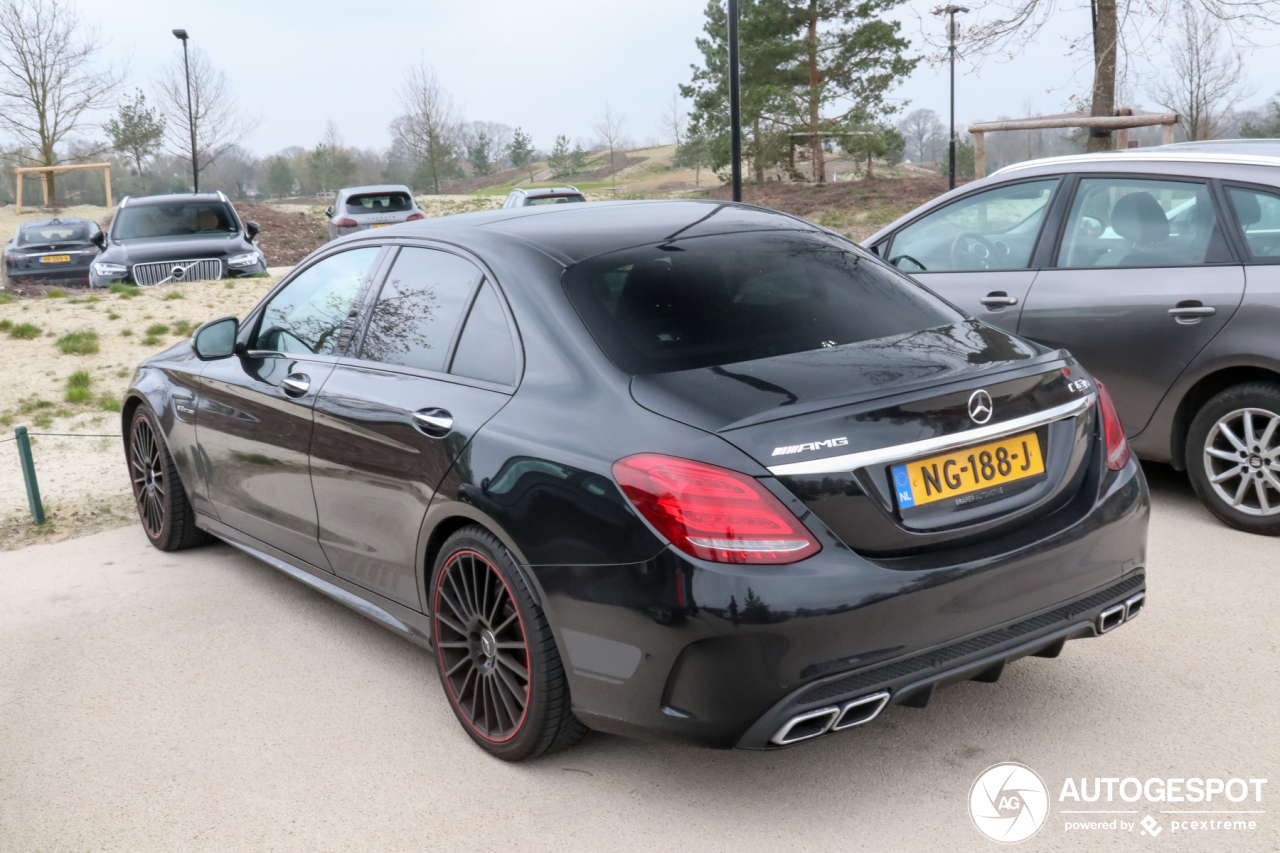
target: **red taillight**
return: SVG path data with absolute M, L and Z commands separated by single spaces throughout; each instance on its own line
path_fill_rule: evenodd
M 411 221 L 422 220 L 426 217 L 421 212 L 411 214 L 407 217 L 406 221 Z
M 812 535 L 778 499 L 748 475 L 690 460 L 652 454 L 642 454 L 621 459 L 613 465 L 613 475 L 632 504 L 659 532 L 681 551 L 705 560 L 726 563 L 786 564 L 805 559 L 822 549 Z
M 1106 445 L 1108 468 L 1113 471 L 1121 469 L 1130 458 L 1130 449 L 1124 434 L 1121 422 L 1112 400 L 1103 383 L 1095 380 L 1098 390 Z
M 358 223 L 354 220 L 349 218 L 340 218 L 334 221 L 335 227 L 357 227 Z

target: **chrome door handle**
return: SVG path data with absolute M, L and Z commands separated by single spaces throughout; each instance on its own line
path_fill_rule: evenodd
M 1016 305 L 1018 301 L 1017 297 L 1009 296 L 1006 292 L 998 292 L 991 293 L 979 300 L 981 304 L 991 309 Z
M 308 375 L 300 373 L 294 373 L 285 377 L 281 382 L 284 393 L 292 397 L 300 397 L 304 395 L 308 392 L 310 385 L 310 379 Z
M 1168 313 L 1176 318 L 1198 318 L 1212 316 L 1216 314 L 1216 308 L 1209 306 L 1188 306 L 1168 309 Z
M 429 408 L 414 412 L 412 417 L 415 426 L 423 432 L 434 437 L 443 437 L 451 431 L 453 426 L 453 418 L 448 411 L 436 408 Z

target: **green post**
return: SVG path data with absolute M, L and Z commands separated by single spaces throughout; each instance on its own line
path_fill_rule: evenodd
M 41 500 L 27 428 L 23 426 L 16 426 L 15 432 L 20 462 L 26 487 L 30 511 L 35 525 L 44 525 L 46 518 Z

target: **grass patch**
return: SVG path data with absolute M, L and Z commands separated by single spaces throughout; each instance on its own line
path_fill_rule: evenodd
M 115 320 L 119 319 L 121 315 L 114 312 L 110 312 L 106 315 L 108 320 Z
M 130 375 L 130 370 L 127 368 L 123 368 L 118 370 L 115 375 L 119 378 L 124 378 Z
M 109 394 L 104 393 L 99 398 L 99 406 L 103 411 L 114 412 L 121 412 L 121 403 L 119 399 Z
M 114 282 L 109 285 L 108 289 L 110 292 L 118 294 L 119 298 L 126 299 L 137 297 L 141 294 L 141 289 L 136 286 L 121 282 Z
M 54 288 L 46 291 L 45 296 L 48 298 L 66 298 L 67 292 L 59 288 Z
M 174 321 L 172 330 L 174 334 L 185 337 L 191 335 L 195 327 L 193 324 L 185 320 Z
M 235 289 L 235 283 L 231 281 L 227 281 L 224 285 L 225 289 Z
M 165 301 L 170 301 L 174 300 L 185 299 L 185 295 L 178 291 L 169 291 L 161 298 Z
M 170 327 L 164 324 L 158 323 L 149 326 L 146 330 L 146 335 L 149 337 L 158 337 L 169 333 Z
M 63 353 L 82 355 L 95 354 L 99 352 L 99 339 L 96 331 L 89 330 L 69 333 L 57 339 L 57 345 Z
M 92 377 L 86 370 L 79 370 L 68 377 L 67 384 L 69 388 L 88 388 L 92 383 Z
M 0 332 L 8 332 L 12 329 L 14 325 L 11 320 L 5 319 L 0 321 Z
M 120 335 L 123 337 L 128 337 L 133 335 L 133 330 L 129 328 L 124 328 L 126 329 L 121 330 Z
M 39 336 L 42 330 L 36 325 L 29 323 L 22 323 L 13 326 L 7 330 L 10 337 L 15 339 L 26 340 L 30 340 Z
M 8 293 L 4 293 L 0 292 L 0 305 L 8 304 L 14 301 L 14 297 Z
M 139 342 L 144 346 L 155 346 L 159 345 L 163 342 L 161 338 L 152 335 L 148 335 Z
M 65 398 L 66 402 L 74 404 L 81 404 L 89 402 L 93 396 L 92 391 L 86 387 L 68 387 L 66 391 Z
M 52 426 L 53 420 L 53 415 L 49 412 L 45 411 L 37 414 L 32 418 L 32 425 L 41 429 L 46 429 Z

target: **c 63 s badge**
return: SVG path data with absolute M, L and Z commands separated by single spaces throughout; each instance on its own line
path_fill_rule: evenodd
M 848 446 L 848 437 L 839 437 L 808 443 L 774 448 L 771 456 L 789 455 L 802 452 Z

